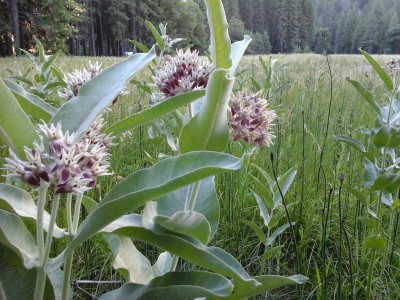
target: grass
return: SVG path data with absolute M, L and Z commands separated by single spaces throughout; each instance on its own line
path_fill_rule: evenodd
M 277 137 L 273 146 L 268 149 L 263 149 L 253 157 L 252 161 L 272 175 L 270 152 L 274 153 L 277 175 L 282 174 L 292 167 L 296 167 L 298 171 L 294 184 L 285 198 L 287 203 L 297 202 L 295 208 L 290 211 L 291 219 L 296 222 L 295 229 L 301 274 L 311 278 L 300 290 L 304 299 L 363 298 L 371 252 L 363 245 L 363 238 L 369 234 L 367 203 L 374 212 L 376 202 L 362 203 L 349 193 L 346 187 L 362 188 L 363 177 L 362 157 L 346 146 L 334 140 L 332 135 L 348 135 L 367 142 L 359 129 L 372 126 L 374 119 L 374 114 L 358 93 L 346 80 L 346 76 L 361 81 L 370 89 L 379 91 L 377 76 L 360 55 L 335 55 L 325 56 L 310 54 L 297 55 L 273 55 L 279 65 L 286 63 L 275 75 L 271 90 L 270 105 L 279 115 L 275 130 Z M 217 179 L 217 189 L 221 205 L 221 220 L 219 230 L 213 241 L 214 245 L 225 249 L 235 256 L 252 275 L 265 274 L 294 275 L 296 265 L 293 242 L 289 230 L 279 236 L 278 244 L 285 245 L 277 255 L 267 261 L 262 258 L 263 246 L 250 228 L 243 224 L 242 220 L 250 220 L 262 227 L 262 222 L 255 199 L 248 192 L 248 188 L 257 189 L 247 176 L 245 170 L 236 173 L 220 175 Z M 171 154 L 163 138 L 150 139 L 147 133 L 148 127 L 135 129 L 113 149 L 112 166 L 115 174 L 112 178 L 100 180 L 100 184 L 89 196 L 98 200 L 117 182 L 135 170 L 149 166 L 156 162 L 160 154 Z M 386 250 L 387 268 L 380 270 L 385 251 L 378 251 L 379 262 L 374 272 L 373 299 L 396 299 L 400 292 L 398 284 L 400 277 L 400 256 L 399 239 L 395 237 L 399 226 L 399 213 L 383 207 L 383 232 L 391 242 Z M 112 255 L 101 238 L 95 238 L 77 252 L 73 279 L 93 279 L 120 280 L 119 275 L 112 270 Z M 107 122 L 112 123 L 146 107 L 148 100 L 144 93 L 130 83 L 131 94 L 120 99 L 107 116 Z M 248 56 L 243 60 L 235 89 L 247 88 L 252 90 L 250 79 L 262 80 L 263 72 L 257 56 Z M 123 58 L 62 57 L 58 61 L 59 68 L 66 72 L 86 66 L 89 59 L 102 61 L 104 68 Z M 30 66 L 27 59 L 0 59 L 0 76 L 9 77 L 7 69 L 24 69 Z M 295 287 L 287 287 L 263 296 L 259 299 L 287 299 L 296 298 Z M 160 252 L 151 246 L 139 244 L 139 249 L 152 259 Z M 243 151 L 241 146 L 231 142 L 226 151 L 239 156 Z M 143 81 L 148 80 L 148 74 L 145 70 L 136 79 Z M 90 292 L 99 295 L 105 287 L 101 286 Z M 378 60 L 382 63 L 391 57 L 379 55 Z M 78 293 L 77 299 L 85 298 L 84 294 Z M 180 268 L 191 268 L 186 264 L 181 264 Z M 2 148 L 2 158 L 6 151 Z M 251 168 L 250 173 L 257 174 Z

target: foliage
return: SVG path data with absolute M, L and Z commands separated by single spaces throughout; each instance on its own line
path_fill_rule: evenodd
M 10 149 L 10 156 L 6 159 L 7 181 L 19 183 L 20 187 L 9 184 L 1 184 L 0 243 L 14 253 L 5 257 L 8 266 L 15 264 L 16 255 L 20 261 L 8 274 L 1 272 L 1 281 L 10 283 L 2 292 L 20 298 L 26 297 L 9 282 L 10 278 L 17 283 L 22 268 L 27 269 L 24 279 L 35 286 L 31 292 L 34 299 L 54 298 L 69 299 L 73 297 L 70 286 L 74 252 L 90 238 L 99 234 L 104 235 L 117 259 L 114 266 L 122 271 L 128 281 L 121 288 L 103 295 L 101 299 L 115 299 L 129 297 L 140 299 L 170 295 L 177 299 L 191 299 L 197 297 L 239 299 L 256 295 L 284 285 L 305 283 L 306 277 L 299 275 L 289 277 L 264 275 L 255 277 L 249 274 L 235 258 L 223 249 L 208 245 L 216 232 L 219 221 L 219 206 L 213 178 L 218 174 L 238 170 L 248 161 L 249 155 L 244 153 L 240 159 L 224 152 L 229 140 L 227 109 L 233 86 L 235 69 L 249 42 L 249 37 L 232 45 L 228 33 L 228 25 L 221 2 L 216 0 L 206 0 L 211 39 L 211 60 L 214 68 L 206 83 L 205 93 L 195 91 L 181 95 L 179 104 L 170 105 L 161 103 L 150 108 L 151 112 L 138 113 L 139 123 L 133 118 L 114 126 L 120 132 L 132 129 L 166 113 L 174 113 L 180 105 L 189 104 L 189 117 L 182 125 L 178 139 L 178 150 L 175 156 L 157 162 L 152 167 L 136 170 L 111 188 L 97 202 L 85 197 L 84 193 L 94 188 L 100 176 L 109 176 L 109 149 L 114 145 L 112 136 L 99 132 L 104 124 L 102 116 L 123 88 L 126 81 L 155 59 L 155 47 L 146 53 L 133 55 L 128 59 L 112 66 L 85 82 L 77 91 L 77 95 L 50 113 L 47 106 L 35 105 L 36 113 L 52 117 L 47 123 L 43 121 L 34 127 L 35 120 L 25 115 L 32 106 L 23 107 L 2 81 L 0 85 L 4 108 L 1 112 L 1 137 Z M 141 241 L 164 250 L 153 266 L 137 251 L 133 251 L 136 264 L 130 264 L 125 252 L 136 249 L 130 239 Z M 37 68 L 39 81 L 45 86 L 51 78 L 47 72 L 57 56 L 46 57 L 40 48 L 39 58 L 31 57 Z M 176 272 L 179 258 L 212 272 L 202 271 Z M 65 248 L 51 259 L 53 239 L 66 237 Z M 28 93 L 18 93 L 19 88 L 15 86 L 16 94 L 26 103 L 37 104 Z M 82 202 L 91 213 L 80 223 L 80 213 Z M 67 227 L 66 231 L 60 229 L 57 223 L 64 214 Z M 285 193 L 293 179 L 281 182 Z M 33 220 L 35 230 L 30 231 L 25 219 Z M 163 51 L 164 41 L 158 41 L 158 47 Z M 168 209 L 162 206 L 163 201 L 169 202 Z M 181 65 L 183 73 L 186 66 L 185 59 Z M 45 209 L 49 202 L 51 207 L 50 213 Z M 144 206 L 142 214 L 134 213 Z M 159 38 L 158 33 L 152 29 L 154 37 Z M 284 200 L 277 196 L 276 203 Z M 197 99 L 197 106 L 190 104 Z M 116 38 L 122 40 L 119 31 Z M 61 214 L 59 207 L 66 208 Z M 189 51 L 186 55 L 195 55 Z

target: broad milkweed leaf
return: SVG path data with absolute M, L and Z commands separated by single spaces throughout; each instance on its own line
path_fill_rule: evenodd
M 371 106 L 380 116 L 382 115 L 381 108 L 375 99 L 374 95 L 362 84 L 359 82 L 348 77 L 346 77 L 346 80 L 351 83 L 364 98 Z
M 62 122 L 63 131 L 76 132 L 76 137 L 77 141 L 80 137 L 117 96 L 127 80 L 153 60 L 155 56 L 154 47 L 149 53 L 143 54 L 134 54 L 129 58 L 106 69 L 88 81 L 79 89 L 78 96 L 65 103 L 54 116 L 50 122 L 54 124 Z
M 234 42 L 231 47 L 231 52 L 232 66 L 230 70 L 228 75 L 229 77 L 233 77 L 242 57 L 244 54 L 248 46 L 252 40 L 248 35 L 245 35 L 243 40 L 241 41 Z
M 212 296 L 225 297 L 231 294 L 233 286 L 229 280 L 222 276 L 217 274 L 201 271 L 190 271 L 186 272 L 171 272 L 159 277 L 155 278 L 147 285 L 143 285 L 132 283 L 127 283 L 117 290 L 107 293 L 100 297 L 100 300 L 138 299 L 144 300 L 161 299 L 171 299 L 178 300 L 193 299 L 201 297 L 208 297 Z
M 369 54 L 360 48 L 359 49 L 359 50 L 364 56 L 375 70 L 378 74 L 382 80 L 389 91 L 392 91 L 394 87 L 392 80 L 382 67 L 379 65 L 377 61 L 372 58 Z
M 117 135 L 149 122 L 166 114 L 174 111 L 185 105 L 187 105 L 196 100 L 204 96 L 206 92 L 203 90 L 198 90 L 183 94 L 181 94 L 170 98 L 145 110 L 141 111 L 126 118 L 118 122 L 107 128 L 106 133 L 112 133 L 115 135 Z
M 150 21 L 146 20 L 145 23 L 145 25 L 149 28 L 157 42 L 157 44 L 160 50 L 164 50 L 165 48 L 165 44 L 162 38 L 155 27 Z
M 0 102 L 2 106 L 0 110 L 0 137 L 21 159 L 25 159 L 24 146 L 31 147 L 35 140 L 39 141 L 39 137 L 34 126 L 19 104 L 17 100 L 1 79 L 0 81 Z

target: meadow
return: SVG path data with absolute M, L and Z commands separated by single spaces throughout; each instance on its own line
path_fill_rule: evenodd
M 216 185 L 221 207 L 219 229 L 211 243 L 232 253 L 250 275 L 268 274 L 289 276 L 295 274 L 302 274 L 310 279 L 300 287 L 300 293 L 293 285 L 266 293 L 256 299 L 295 299 L 300 294 L 302 299 L 364 299 L 368 270 L 371 263 L 371 250 L 365 246 L 364 239 L 371 233 L 371 211 L 376 211 L 376 201 L 371 193 L 364 189 L 363 157 L 352 148 L 334 139 L 338 135 L 352 136 L 367 145 L 369 137 L 362 133 L 363 128 L 372 128 L 376 115 L 355 88 L 346 80 L 347 76 L 361 82 L 378 96 L 377 101 L 384 103 L 383 90 L 378 76 L 362 55 L 334 55 L 294 54 L 263 56 L 263 60 L 276 59 L 271 85 L 266 92 L 269 107 L 275 110 L 278 116 L 273 128 L 276 138 L 272 147 L 263 148 L 251 157 L 251 163 L 236 172 L 217 175 Z M 163 136 L 150 137 L 149 132 L 150 125 L 145 125 L 131 131 L 118 139 L 118 144 L 112 150 L 111 166 L 114 176 L 101 178 L 98 186 L 89 193 L 89 197 L 99 200 L 118 182 L 134 171 L 151 166 L 164 156 L 173 154 Z M 262 196 L 262 186 L 267 184 L 260 171 L 255 165 L 270 174 L 276 173 L 278 177 L 292 168 L 298 171 L 285 197 L 294 227 L 295 237 L 287 230 L 277 236 L 274 245 L 281 245 L 268 257 L 264 258 L 265 246 L 260 240 L 260 236 L 245 221 L 254 222 L 267 236 L 272 233 L 264 225 L 259 206 L 252 191 Z M 384 206 L 382 210 L 382 234 L 386 241 L 385 249 L 377 251 L 373 280 L 372 299 L 397 299 L 400 292 L 400 241 L 397 235 L 399 226 L 399 210 Z M 96 237 L 86 242 L 76 253 L 72 276 L 73 280 L 121 280 L 121 276 L 112 269 L 113 254 L 102 238 Z M 120 98 L 105 117 L 106 123 L 111 124 L 149 106 L 149 95 L 132 82 L 126 85 L 130 93 Z M 233 92 L 245 89 L 257 93 L 257 85 L 264 81 L 266 75 L 257 56 L 245 56 L 238 69 Z M 55 64 L 65 73 L 88 66 L 88 61 L 102 63 L 103 69 L 126 58 L 96 57 L 60 57 Z M 0 63 L 0 77 L 7 78 L 16 73 L 31 67 L 29 59 L 23 58 L 1 58 Z M 138 242 L 136 246 L 153 262 L 159 253 L 157 248 Z M 78 286 L 93 295 L 99 295 L 111 287 L 106 284 Z M 238 157 L 248 150 L 243 145 L 230 141 L 225 151 Z M 135 80 L 145 83 L 151 82 L 149 69 L 135 76 Z M 180 262 L 177 270 L 191 270 L 195 268 L 190 263 Z M 373 56 L 382 65 L 393 56 Z M 355 197 L 352 188 L 363 191 L 365 199 Z M 76 299 L 87 299 L 86 293 L 76 289 Z M 6 147 L 2 147 L 1 165 L 7 153 Z M 64 247 L 56 243 L 51 250 L 57 252 Z M 287 223 L 285 215 L 279 224 Z M 259 179 L 261 183 L 256 183 L 253 176 Z M 83 217 L 88 213 L 83 209 Z

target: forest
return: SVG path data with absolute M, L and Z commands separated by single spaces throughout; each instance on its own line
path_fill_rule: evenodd
M 205 5 L 201 0 L 40 0 L 0 0 L 0 56 L 19 54 L 19 49 L 31 49 L 35 38 L 40 39 L 48 50 L 62 49 L 65 54 L 97 56 L 121 56 L 127 51 L 137 52 L 130 40 L 136 40 L 149 46 L 154 43 L 144 23 L 146 19 L 154 24 L 168 23 L 167 33 L 172 37 L 188 37 L 186 41 L 193 49 L 206 50 L 208 31 L 207 33 Z M 242 39 L 244 34 L 250 35 L 254 41 L 248 50 L 248 54 L 283 53 L 357 53 L 357 49 L 361 47 L 371 53 L 400 53 L 400 2 L 394 0 L 223 0 L 230 28 L 229 30 L 233 41 Z

